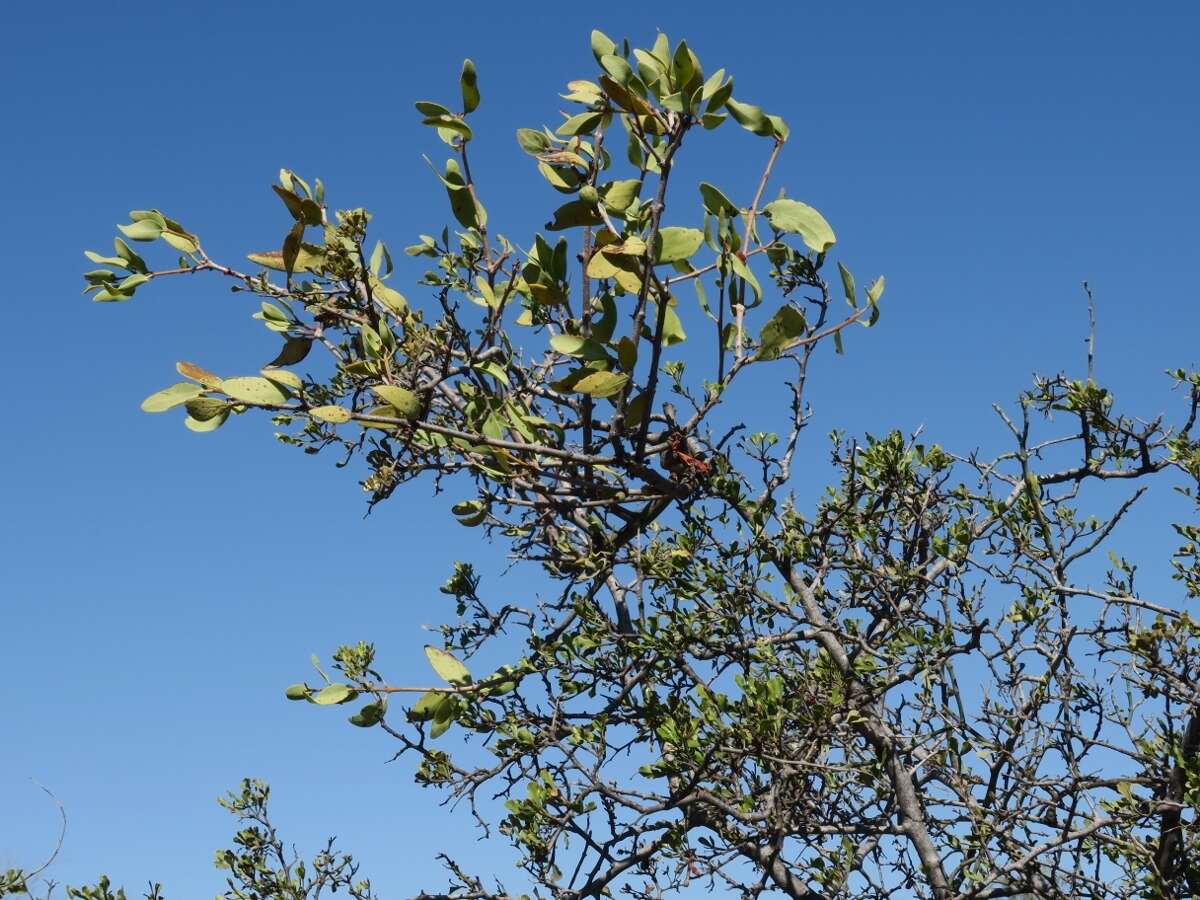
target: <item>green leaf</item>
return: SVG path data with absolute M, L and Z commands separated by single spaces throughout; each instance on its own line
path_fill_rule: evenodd
M 374 275 L 369 275 L 373 298 L 398 315 L 403 316 L 408 310 L 407 300 L 402 294 L 381 281 Z
M 763 210 L 772 227 L 782 232 L 799 234 L 807 246 L 819 253 L 825 253 L 836 241 L 836 237 L 830 225 L 818 211 L 804 203 L 786 198 L 774 201 L 766 205 Z
M 142 411 L 150 413 L 160 413 L 185 403 L 201 395 L 204 389 L 199 385 L 188 382 L 181 382 L 148 396 L 141 404 Z
M 683 342 L 687 337 L 676 310 L 669 304 L 664 312 L 663 327 L 663 345 L 668 347 Z
M 604 358 L 606 354 L 601 346 L 595 340 L 573 335 L 560 334 L 550 337 L 550 345 L 554 350 L 567 356 L 591 359 Z
M 311 692 L 307 685 L 301 683 L 290 685 L 285 691 L 285 695 L 288 700 L 296 701 L 308 699 Z
M 601 187 L 601 195 L 606 206 L 611 212 L 622 213 L 637 199 L 641 186 L 641 181 L 637 179 L 615 181 Z
M 452 110 L 441 104 L 431 101 L 422 101 L 414 102 L 414 106 L 424 117 L 443 116 L 448 116 L 453 115 Z
M 556 286 L 535 282 L 528 285 L 530 295 L 534 302 L 540 305 L 554 306 L 565 303 L 567 298 L 560 288 Z
M 538 165 L 538 171 L 548 182 L 554 188 L 561 193 L 572 193 L 579 189 L 582 180 L 578 170 L 568 166 L 552 166 L 541 160 Z
M 151 241 L 157 239 L 165 228 L 150 219 L 137 221 L 129 225 L 118 225 L 119 230 L 127 237 L 136 241 Z
M 207 397 L 199 397 L 188 401 L 184 405 L 189 417 L 199 422 L 206 422 L 219 416 L 227 415 L 230 405 L 225 401 L 217 398 Z
M 617 344 L 617 353 L 620 366 L 623 371 L 632 375 L 636 367 L 638 355 L 637 348 L 637 342 L 631 337 L 627 335 L 621 338 Z
M 235 400 L 254 405 L 278 406 L 286 403 L 288 396 L 277 384 L 263 377 L 236 377 L 223 380 L 221 390 Z
M 281 309 L 268 301 L 260 301 L 260 307 L 261 317 L 266 321 L 284 325 L 286 326 L 290 321 L 286 313 Z
M 108 269 L 97 269 L 84 273 L 85 280 L 92 284 L 110 284 L 115 278 L 115 272 Z M 115 264 L 119 265 L 121 261 L 117 261 Z
M 553 220 L 545 225 L 548 230 L 557 231 L 580 226 L 599 225 L 603 221 L 596 207 L 581 200 L 573 200 L 555 210 Z
M 839 260 L 838 267 L 843 285 L 844 294 L 848 304 L 853 308 L 857 308 L 857 300 L 855 280 L 852 274 Z
M 317 272 L 324 266 L 324 251 L 319 247 L 313 244 L 301 242 L 294 264 L 293 271 L 302 271 Z M 264 252 L 247 254 L 247 259 L 265 268 L 277 271 L 286 271 L 283 255 L 280 251 L 268 251 Z
M 633 398 L 628 404 L 625 410 L 625 422 L 626 428 L 630 429 L 637 428 L 641 423 L 646 412 L 647 400 L 646 392 L 642 392 Z
M 590 38 L 591 48 L 597 62 L 601 61 L 602 57 L 614 54 L 617 49 L 617 45 L 606 35 L 598 30 L 592 30 Z
M 867 289 L 867 297 L 870 307 L 870 313 L 868 319 L 859 323 L 868 328 L 875 326 L 880 316 L 880 311 L 878 305 L 878 301 L 883 292 L 885 283 L 883 276 L 879 276 Z
M 193 432 L 202 433 L 211 432 L 216 430 L 222 426 L 228 418 L 230 412 L 226 409 L 218 414 L 206 419 L 198 419 L 190 415 L 185 418 L 184 423 L 187 428 Z
M 150 280 L 148 276 L 144 274 L 137 273 L 128 276 L 118 283 L 117 288 L 120 292 L 132 294 L 138 287 L 146 283 Z
M 319 705 L 335 705 L 347 702 L 357 697 L 357 693 L 349 684 L 335 683 L 329 685 L 312 695 L 313 702 Z
M 292 216 L 294 220 L 301 221 L 304 217 L 302 199 L 290 190 L 285 189 L 277 185 L 271 185 L 272 189 L 283 202 Z
M 286 332 L 290 324 L 290 320 L 287 314 L 278 307 L 267 301 L 261 301 L 260 306 L 260 312 L 251 317 L 262 320 L 269 329 L 279 332 Z
M 699 188 L 705 210 L 714 216 L 724 213 L 727 217 L 731 218 L 739 213 L 739 209 L 724 193 L 714 186 L 701 181 Z
M 263 376 L 273 382 L 284 386 L 298 392 L 303 389 L 303 383 L 300 377 L 294 373 L 284 369 L 271 369 L 267 368 L 262 371 Z
M 879 276 L 867 290 L 868 301 L 873 304 L 877 303 L 884 291 L 885 284 L 885 280 L 883 276 Z
M 100 302 L 116 302 L 128 300 L 132 298 L 133 294 L 119 291 L 115 285 L 111 284 L 103 289 L 96 292 L 92 297 L 93 301 Z
M 568 118 L 556 129 L 556 133 L 565 137 L 569 137 L 593 131 L 600 123 L 603 116 L 600 112 L 585 112 Z
M 351 412 L 346 408 L 336 405 L 324 405 L 311 408 L 307 412 L 311 417 L 320 421 L 332 424 L 341 424 L 350 421 L 352 417 Z
M 602 98 L 602 92 L 600 86 L 591 81 L 578 79 L 567 82 L 569 93 L 560 95 L 564 99 L 590 106 L 599 103 Z
M 165 229 L 169 227 L 167 219 L 157 210 L 130 210 L 129 217 L 133 222 L 150 221 L 154 223 L 161 229 Z
M 600 64 L 615 82 L 626 87 L 634 77 L 633 71 L 627 60 L 620 56 L 613 54 L 606 54 L 599 59 Z
M 451 511 L 457 517 L 460 524 L 466 527 L 476 527 L 485 521 L 488 511 L 487 505 L 481 500 L 470 500 L 454 504 Z
M 478 228 L 486 225 L 486 215 L 481 206 L 477 207 L 457 162 L 453 159 L 447 159 L 443 181 L 446 183 L 452 211 L 459 223 L 468 228 Z
M 441 704 L 450 698 L 449 694 L 437 691 L 430 691 L 423 694 L 411 708 L 408 713 L 409 720 L 414 722 L 434 720 Z
M 162 239 L 173 248 L 185 254 L 193 254 L 197 252 L 198 248 L 198 244 L 193 236 L 183 234 L 169 230 L 164 230 L 161 234 Z
M 365 705 L 361 708 L 359 712 L 348 717 L 348 721 L 355 726 L 365 728 L 373 727 L 383 720 L 385 708 L 382 702 L 373 702 Z
M 551 337 L 549 342 L 552 348 L 565 355 L 573 356 L 577 354 L 587 342 L 586 338 L 574 335 L 560 334 L 556 334 Z
M 419 415 L 422 410 L 422 405 L 418 396 L 412 391 L 403 387 L 391 385 L 377 385 L 371 389 L 386 403 L 395 409 L 399 417 L 411 419 Z
M 464 114 L 471 113 L 480 105 L 480 95 L 477 84 L 477 71 L 471 59 L 464 59 L 460 79 L 460 84 L 462 93 Z
M 142 258 L 137 254 L 122 240 L 118 237 L 114 237 L 114 249 L 118 256 L 125 261 L 126 265 L 130 270 L 144 273 L 148 272 L 147 266 Z
M 763 110 L 756 105 L 743 103 L 730 98 L 725 103 L 726 108 L 737 122 L 745 128 L 756 134 L 767 136 L 773 135 L 772 126 Z
M 288 233 L 284 240 L 281 251 L 281 256 L 285 273 L 289 281 L 296 268 L 303 241 L 304 227 L 303 222 L 297 222 Z
M 371 274 L 379 276 L 382 268 L 385 277 L 391 274 L 393 267 L 393 262 L 390 253 L 385 244 L 381 241 L 377 241 L 371 256 L 369 266 Z
M 83 253 L 89 260 L 98 265 L 107 266 L 125 267 L 126 261 L 120 257 L 105 257 L 93 251 L 88 250 Z M 114 276 L 114 273 L 108 270 L 97 270 L 97 273 L 86 273 L 84 277 L 90 280 L 92 275 L 101 272 L 105 272 L 110 278 Z
M 604 252 L 610 248 L 606 248 L 594 253 L 588 263 L 586 272 L 589 277 L 601 279 L 611 278 L 627 293 L 637 294 L 641 288 L 643 280 L 643 267 L 635 256 L 622 253 Z
M 456 721 L 459 705 L 456 698 L 451 697 L 438 708 L 434 718 L 434 723 L 430 730 L 430 739 L 436 739 L 446 732 Z
M 703 232 L 697 229 L 673 226 L 660 229 L 658 237 L 659 241 L 656 256 L 656 263 L 666 263 L 686 259 L 698 251 L 704 240 Z
M 627 374 L 599 371 L 587 375 L 575 382 L 572 389 L 577 392 L 587 394 L 593 397 L 602 398 L 612 396 L 621 391 L 630 380 Z
M 552 146 L 551 140 L 542 132 L 534 129 L 524 128 L 518 128 L 516 134 L 518 143 L 522 150 L 531 155 L 537 156 L 549 150 Z
M 714 95 L 724 82 L 726 73 L 724 67 L 713 73 L 704 83 L 702 87 L 701 98 L 702 101 L 707 101 Z
M 289 337 L 285 341 L 278 355 L 266 365 L 270 367 L 293 365 L 302 361 L 306 358 L 311 349 L 313 339 L 296 337 Z
M 471 678 L 469 671 L 461 662 L 445 651 L 427 644 L 424 649 L 427 657 L 436 674 L 444 680 L 452 684 L 461 684 L 469 682 Z
M 749 284 L 755 295 L 757 301 L 761 301 L 762 293 L 761 287 L 756 277 L 745 261 L 740 258 L 737 254 L 729 254 L 727 258 L 735 273 Z
M 782 306 L 764 326 L 760 335 L 760 344 L 756 357 L 763 360 L 776 359 L 790 342 L 804 334 L 806 327 L 806 322 L 802 313 L 790 306 Z
M 472 130 L 468 124 L 459 117 L 450 115 L 428 117 L 422 120 L 422 124 L 435 127 L 442 131 L 448 131 L 461 136 L 465 140 L 471 140 L 474 136 Z

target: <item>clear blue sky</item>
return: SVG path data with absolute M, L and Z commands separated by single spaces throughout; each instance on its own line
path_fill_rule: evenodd
M 827 214 L 859 279 L 887 274 L 886 314 L 877 330 L 853 335 L 846 358 L 821 360 L 809 446 L 818 459 L 826 431 L 926 427 L 930 437 L 959 450 L 1002 438 L 988 405 L 1013 398 L 1034 369 L 1080 368 L 1085 317 L 1080 282 L 1089 278 L 1099 299 L 1098 372 L 1130 407 L 1151 415 L 1175 403 L 1161 369 L 1198 363 L 1196 297 L 1200 56 L 1194 51 L 1200 20 L 1195 3 L 1028 2 L 946 3 L 597 4 L 355 3 L 5 3 L 0 14 L 0 156 L 4 175 L 0 243 L 10 335 L 0 361 L 6 387 L 0 516 L 0 866 L 38 862 L 56 838 L 55 813 L 29 779 L 48 785 L 67 806 L 71 827 L 53 878 L 75 884 L 105 871 L 132 890 L 159 879 L 174 898 L 212 895 L 221 885 L 210 858 L 233 824 L 212 799 L 246 774 L 270 780 L 286 836 L 308 849 L 329 832 L 354 851 L 387 897 L 442 886 L 432 853 L 449 845 L 484 871 L 510 872 L 506 853 L 471 844 L 465 816 L 450 817 L 417 787 L 382 735 L 350 728 L 338 711 L 284 703 L 282 686 L 308 676 L 308 653 L 371 636 L 392 679 L 424 678 L 421 627 L 451 613 L 438 591 L 454 559 L 481 555 L 493 573 L 497 556 L 449 519 L 446 501 L 408 490 L 368 520 L 352 474 L 273 443 L 267 422 L 242 419 L 207 437 L 136 409 L 144 395 L 173 381 L 176 359 L 193 359 L 219 371 L 255 371 L 274 347 L 245 304 L 213 280 L 145 289 L 131 305 L 99 306 L 79 296 L 84 247 L 105 250 L 128 209 L 157 205 L 198 233 L 218 259 L 279 245 L 285 222 L 268 186 L 281 164 L 326 180 L 334 206 L 371 206 L 378 232 L 398 248 L 446 219 L 442 191 L 419 158 L 441 150 L 412 112 L 411 100 L 453 98 L 462 57 L 477 61 L 484 102 L 477 116 L 476 172 L 494 221 L 522 242 L 554 200 L 512 140 L 514 128 L 555 121 L 561 84 L 593 73 L 587 38 L 592 26 L 648 44 L 658 28 L 688 39 L 708 68 L 727 67 L 742 97 L 787 117 L 793 132 L 777 181 Z M 719 184 L 744 194 L 762 161 L 744 169 L 732 153 L 762 154 L 761 142 L 735 130 L 693 148 L 689 176 L 716 169 Z M 485 582 L 493 595 L 523 599 L 536 582 L 517 576 Z M 1149 528 L 1123 545 L 1161 561 L 1162 528 Z M 542 206 L 512 208 L 530 190 Z

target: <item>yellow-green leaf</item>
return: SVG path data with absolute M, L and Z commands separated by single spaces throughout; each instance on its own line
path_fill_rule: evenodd
M 203 392 L 203 388 L 197 384 L 186 382 L 181 382 L 157 392 L 147 397 L 141 404 L 142 412 L 155 413 L 163 412 L 197 397 Z
M 223 380 L 221 390 L 232 398 L 253 405 L 275 406 L 284 404 L 289 397 L 279 385 L 263 377 L 236 377 Z
M 208 397 L 199 397 L 188 401 L 184 405 L 189 417 L 199 422 L 206 422 L 216 417 L 227 413 L 230 405 L 225 401 L 218 398 Z
M 656 262 L 665 263 L 686 259 L 696 253 L 703 242 L 704 238 L 703 232 L 698 229 L 672 226 L 661 229 L 658 236 L 659 240 L 656 255 Z
M 301 378 L 294 373 L 285 369 L 272 369 L 268 368 L 262 370 L 262 375 L 273 382 L 283 385 L 295 391 L 300 391 L 304 385 Z
M 625 374 L 602 371 L 598 371 L 585 376 L 573 384 L 573 390 L 577 392 L 600 398 L 612 396 L 622 390 L 629 380 L 629 376 Z
M 395 409 L 401 418 L 413 418 L 421 413 L 421 402 L 417 395 L 409 389 L 392 385 L 379 385 L 372 388 L 374 392 L 385 402 Z
M 207 419 L 199 419 L 189 414 L 185 419 L 184 423 L 187 428 L 193 432 L 202 433 L 214 431 L 221 427 L 228 418 L 229 412 L 227 409 Z
M 164 230 L 161 235 L 162 239 L 172 247 L 180 252 L 188 254 L 193 254 L 197 252 L 198 246 L 193 236 L 178 233 L 168 230 Z
M 723 212 L 728 218 L 737 215 L 738 208 L 724 193 L 714 186 L 701 181 L 699 188 L 706 211 L 716 216 Z
M 442 692 L 430 691 L 423 694 L 411 708 L 408 715 L 409 721 L 425 721 L 432 720 L 436 715 L 441 704 L 447 700 L 450 695 Z
M 782 306 L 763 327 L 760 337 L 760 346 L 757 353 L 757 358 L 767 360 L 777 358 L 790 342 L 804 334 L 806 327 L 806 322 L 802 313 L 790 306 Z
M 294 337 L 287 337 L 279 353 L 272 361 L 267 364 L 270 368 L 296 364 L 304 360 L 310 351 L 312 344 L 312 340 L 308 338 Z
M 464 107 L 464 113 L 469 113 L 475 110 L 480 102 L 480 94 L 478 89 L 476 68 L 470 59 L 465 59 L 463 64 L 460 81 Z
M 322 405 L 308 410 L 309 415 L 313 418 L 321 421 L 333 424 L 340 424 L 350 421 L 352 414 L 348 409 L 337 405 Z
M 452 684 L 462 684 L 470 681 L 470 673 L 464 664 L 445 651 L 427 644 L 424 649 L 427 657 L 436 674 L 444 680 Z
M 779 231 L 799 234 L 807 246 L 819 253 L 825 253 L 836 241 L 836 237 L 830 225 L 817 210 L 801 202 L 787 198 L 774 201 L 764 207 L 763 211 L 772 227 Z
M 638 196 L 642 182 L 637 179 L 615 181 L 601 188 L 601 192 L 605 205 L 612 211 L 620 213 L 627 209 Z
M 334 705 L 344 703 L 353 699 L 358 694 L 349 684 L 335 683 L 329 685 L 311 696 L 312 701 L 319 705 Z

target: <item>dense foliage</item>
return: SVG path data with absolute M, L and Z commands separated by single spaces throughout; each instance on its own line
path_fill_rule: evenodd
M 425 648 L 438 687 L 389 683 L 369 642 L 336 649 L 332 675 L 287 688 L 288 698 L 320 705 L 354 704 L 351 723 L 385 733 L 429 788 L 472 809 L 481 829 L 511 842 L 522 871 L 508 878 L 473 871 L 466 851 L 448 847 L 449 897 L 492 899 L 523 891 L 564 899 L 616 893 L 647 899 L 698 885 L 750 897 L 773 890 L 794 897 L 1185 897 L 1200 889 L 1193 810 L 1200 787 L 1197 622 L 1180 609 L 1200 591 L 1197 526 L 1178 524 L 1177 597 L 1143 597 L 1129 561 L 1091 562 L 1131 506 L 1154 481 L 1188 493 L 1200 477 L 1200 446 L 1194 436 L 1200 376 L 1179 369 L 1180 416 L 1143 419 L 1121 408 L 1091 374 L 1040 377 L 1003 416 L 1012 448 L 989 460 L 901 434 L 814 437 L 805 393 L 811 359 L 878 319 L 883 279 L 864 287 L 842 262 L 830 274 L 836 234 L 819 211 L 767 188 L 790 131 L 782 118 L 736 98 L 724 69 L 708 74 L 685 43 L 631 49 L 595 32 L 593 79 L 570 82 L 565 98 L 579 109 L 552 129 L 520 128 L 516 137 L 548 184 L 529 204 L 560 195 L 543 233 L 522 244 L 504 238 L 470 167 L 479 84 L 471 62 L 462 67 L 461 103 L 417 102 L 418 112 L 452 153 L 440 170 L 455 227 L 434 227 L 405 252 L 429 260 L 420 303 L 396 290 L 389 248 L 368 237 L 369 213 L 327 207 L 324 186 L 285 170 L 274 188 L 292 222 L 278 251 L 251 254 L 246 271 L 209 258 L 198 235 L 156 210 L 137 211 L 87 280 L 94 300 L 125 301 L 158 279 L 209 272 L 261 304 L 254 316 L 283 339 L 279 354 L 257 375 L 219 375 L 181 361 L 182 381 L 146 398 L 147 412 L 180 408 L 190 429 L 211 432 L 232 416 L 266 413 L 286 444 L 356 458 L 372 505 L 424 475 L 456 499 L 451 512 L 545 574 L 545 589 L 525 605 L 492 604 L 470 561 L 459 563 L 442 590 L 457 604 L 440 646 Z M 228 898 L 314 897 L 326 886 L 371 895 L 330 847 L 308 867 L 285 852 L 266 816 L 266 787 L 249 781 L 227 802 L 249 824 L 217 862 L 230 871 Z M 747 154 L 766 160 L 754 195 L 733 198 L 711 183 L 677 185 L 673 172 L 687 145 L 731 121 L 751 133 Z M 798 453 L 828 453 L 837 477 L 811 509 L 794 496 Z M 752 369 L 787 387 L 787 400 L 772 416 L 734 399 Z M 124 241 L 163 241 L 180 254 L 177 265 L 155 269 Z M 1091 486 L 1108 480 L 1130 484 L 1124 500 L 1107 510 Z M 473 667 L 474 658 L 510 660 L 497 670 Z

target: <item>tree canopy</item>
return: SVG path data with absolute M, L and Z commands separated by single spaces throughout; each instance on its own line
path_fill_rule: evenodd
M 853 352 L 853 331 L 878 322 L 885 280 L 857 277 L 838 259 L 835 231 L 820 212 L 770 183 L 790 133 L 784 118 L 737 98 L 726 70 L 706 71 L 685 41 L 636 48 L 593 32 L 591 73 L 562 95 L 577 110 L 550 127 L 517 129 L 516 139 L 548 184 L 527 203 L 549 203 L 544 232 L 511 241 L 471 167 L 481 83 L 468 59 L 455 102 L 417 101 L 416 110 L 450 157 L 433 171 L 445 187 L 452 226 L 435 223 L 403 251 L 429 265 L 411 299 L 397 288 L 391 249 L 372 234 L 367 210 L 329 207 L 324 184 L 284 169 L 273 189 L 289 222 L 281 242 L 236 264 L 210 258 L 200 237 L 159 210 L 133 210 L 110 255 L 92 252 L 87 291 L 98 302 L 138 300 L 161 279 L 209 273 L 258 304 L 253 317 L 282 338 L 278 355 L 257 372 L 220 374 L 180 361 L 180 381 L 146 397 L 144 411 L 181 413 L 189 430 L 210 433 L 234 417 L 267 417 L 281 442 L 349 464 L 374 506 L 412 480 L 447 492 L 458 522 L 504 544 L 516 564 L 541 569 L 545 589 L 522 604 L 492 603 L 469 558 L 457 564 L 442 589 L 456 605 L 438 646 L 426 646 L 430 684 L 394 684 L 369 640 L 333 649 L 331 665 L 285 690 L 289 700 L 348 708 L 350 723 L 385 735 L 434 794 L 469 808 L 484 835 L 511 843 L 520 872 L 476 872 L 465 848 L 446 847 L 449 884 L 421 895 L 483 900 L 527 894 L 564 900 L 621 894 L 647 900 L 698 886 L 749 897 L 777 891 L 794 898 L 1185 897 L 1200 891 L 1194 808 L 1200 786 L 1197 623 L 1182 607 L 1200 592 L 1199 527 L 1178 523 L 1179 545 L 1164 550 L 1178 586 L 1175 596 L 1143 596 L 1134 565 L 1109 546 L 1114 528 L 1150 487 L 1193 495 L 1200 476 L 1200 373 L 1172 369 L 1182 402 L 1173 417 L 1126 409 L 1087 371 L 1038 377 L 1001 416 L 1012 446 L 991 459 L 908 433 L 815 435 L 805 391 L 814 354 Z M 216 862 L 228 872 L 227 898 L 315 897 L 326 887 L 372 897 L 353 860 L 328 847 L 307 864 L 287 851 L 266 814 L 267 786 L 248 780 L 225 801 L 245 826 Z M 690 145 L 717 127 L 741 127 L 762 174 L 751 197 L 731 196 L 709 181 L 681 184 L 673 172 Z M 837 477 L 812 505 L 794 493 L 797 455 L 826 454 Z M 788 389 L 779 410 L 737 403 L 752 370 Z M 178 261 L 151 265 L 133 246 L 164 243 Z M 105 881 L 71 896 L 109 900 Z M 1101 482 L 1128 485 L 1115 504 Z M 26 886 L 23 873 L 9 873 L 8 891 Z

